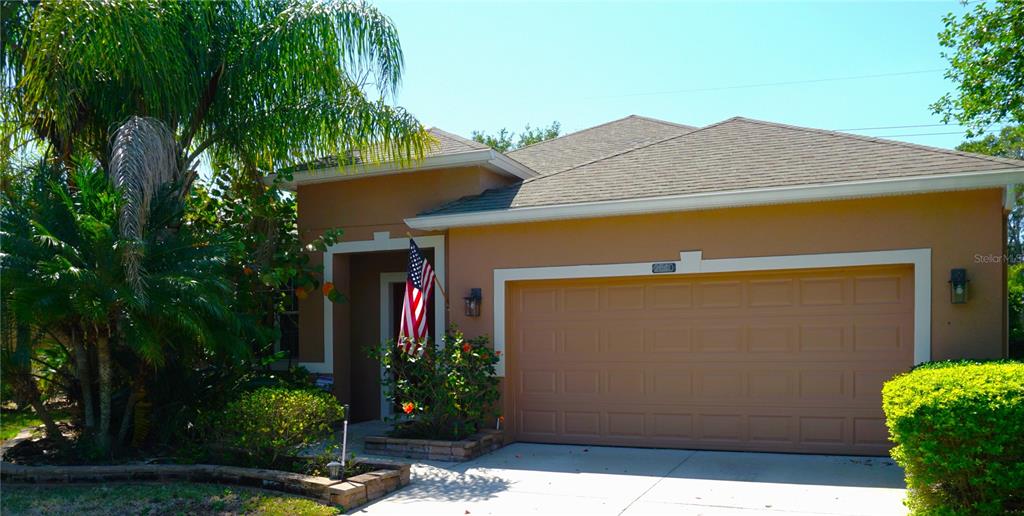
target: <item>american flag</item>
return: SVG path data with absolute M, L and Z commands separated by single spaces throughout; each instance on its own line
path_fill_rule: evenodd
M 428 261 L 423 256 L 415 242 L 410 238 L 410 250 L 406 286 L 401 319 L 398 344 L 405 352 L 421 354 L 423 350 L 422 343 L 428 336 L 427 308 L 433 288 L 434 272 Z

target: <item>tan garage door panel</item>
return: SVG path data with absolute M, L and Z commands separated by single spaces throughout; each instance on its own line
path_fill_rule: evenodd
M 908 266 L 706 275 L 514 283 L 511 289 L 509 379 L 515 398 L 517 438 L 524 441 L 826 453 L 884 454 L 889 447 L 880 406 L 881 382 L 913 364 L 913 270 Z

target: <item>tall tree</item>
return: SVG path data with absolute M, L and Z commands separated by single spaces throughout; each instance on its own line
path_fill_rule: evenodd
M 998 135 L 989 134 L 981 138 L 964 142 L 957 147 L 958 150 L 1002 157 L 1024 160 L 1024 125 L 1005 126 Z M 1009 263 L 1016 264 L 1024 262 L 1024 204 L 1020 201 L 1024 200 L 1024 188 L 1018 185 L 1014 192 L 1017 200 L 1008 217 L 1007 224 L 1007 256 Z
M 140 358 L 142 366 L 158 366 L 169 351 L 176 355 L 232 350 L 246 332 L 228 301 L 237 296 L 223 266 L 228 252 L 209 231 L 199 235 L 183 212 L 202 156 L 235 171 L 233 188 L 260 196 L 267 172 L 287 173 L 294 164 L 362 149 L 362 162 L 417 160 L 434 141 L 413 116 L 387 102 L 399 86 L 404 62 L 396 31 L 389 18 L 361 0 L 256 0 L 211 2 L 167 0 L 0 1 L 0 56 L 2 164 L 5 174 L 18 174 L 10 159 L 27 143 L 41 150 L 48 160 L 32 178 L 46 187 L 5 199 L 5 221 L 20 221 L 24 229 L 5 235 L 7 244 L 19 243 L 21 252 L 3 255 L 4 301 L 12 303 L 15 321 L 53 335 L 58 344 L 75 350 L 83 391 L 98 398 L 98 417 L 86 406 L 86 422 L 94 421 L 99 446 L 107 450 L 113 437 L 113 390 L 119 385 L 130 390 L 118 438 L 123 441 L 137 390 L 131 367 L 118 367 L 118 357 L 129 353 Z M 45 309 L 63 299 L 60 311 Z
M 472 140 L 485 144 L 498 151 L 503 153 L 547 140 L 557 138 L 560 134 L 560 122 L 554 121 L 550 126 L 533 128 L 528 123 L 515 140 L 516 134 L 511 132 L 507 128 L 503 128 L 494 134 L 488 134 L 482 131 L 473 131 Z
M 958 150 L 1008 158 L 1024 160 L 1024 125 L 1006 126 L 997 135 L 989 134 L 981 138 L 967 141 L 957 146 Z
M 356 149 L 375 148 L 372 157 L 383 160 L 412 160 L 421 155 L 430 138 L 413 116 L 385 101 L 399 86 L 404 62 L 397 33 L 389 18 L 365 2 L 341 0 L 277 0 L 198 2 L 170 0 L 65 0 L 44 2 L 0 1 L 0 65 L 2 69 L 4 134 L 7 141 L 6 158 L 17 143 L 36 139 L 46 145 L 66 166 L 86 155 L 105 166 L 110 158 L 111 131 L 133 115 L 158 119 L 174 134 L 177 168 L 187 174 L 207 150 L 219 159 L 266 171 Z
M 957 91 L 945 95 L 932 105 L 934 112 L 942 114 L 945 122 L 955 119 L 959 123 L 969 128 L 968 137 L 980 135 L 991 125 L 1002 122 L 1024 123 L 1024 3 L 1019 0 L 999 0 L 995 2 L 978 2 L 973 9 L 959 18 L 951 13 L 944 18 L 945 28 L 939 35 L 939 43 L 948 50 L 942 54 L 950 63 L 945 77 L 956 84 Z

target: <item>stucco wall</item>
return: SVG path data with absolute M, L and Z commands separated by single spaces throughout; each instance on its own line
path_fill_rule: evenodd
M 297 192 L 299 203 L 299 226 L 302 237 L 307 240 L 315 237 L 326 229 L 339 227 L 345 230 L 345 240 L 370 240 L 374 231 L 389 231 L 398 236 L 409 230 L 403 223 L 404 219 L 462 197 L 511 183 L 511 179 L 480 167 L 461 167 L 463 168 L 438 169 L 299 186 Z
M 493 335 L 493 269 L 500 268 L 677 260 L 681 250 L 702 250 L 704 259 L 922 248 L 932 248 L 932 358 L 991 358 L 1005 356 L 1005 299 L 1004 265 L 996 260 L 986 261 L 977 257 L 1001 257 L 1004 251 L 1004 215 L 1001 190 L 993 189 L 868 199 L 740 208 L 653 215 L 576 220 L 453 229 L 446 233 L 447 288 L 452 308 L 448 320 L 459 325 L 468 336 Z M 390 231 L 394 237 L 406 233 L 402 218 L 501 181 L 485 173 L 463 171 L 433 171 L 456 185 L 443 194 L 430 188 L 441 188 L 444 182 L 424 172 L 422 176 L 372 178 L 300 188 L 300 229 L 307 240 L 327 227 L 344 227 L 347 240 L 370 240 L 374 231 Z M 335 306 L 335 374 L 339 379 L 352 376 L 348 321 L 361 321 L 370 333 L 379 331 L 378 317 L 369 318 L 354 306 Z M 302 361 L 320 361 L 323 351 L 322 296 L 312 295 L 300 307 L 300 349 Z M 949 269 L 966 267 L 970 280 L 970 300 L 964 305 L 949 304 Z M 473 287 L 483 288 L 484 300 L 481 317 L 467 318 L 461 308 L 461 299 Z M 350 262 L 336 256 L 335 278 L 347 277 Z M 375 293 L 368 309 L 378 305 Z
M 466 318 L 461 311 L 452 311 L 452 318 L 468 335 L 493 334 L 493 269 L 500 268 L 677 260 L 682 250 L 702 250 L 704 259 L 918 248 L 932 248 L 932 359 L 971 357 L 994 358 L 1005 354 L 1003 265 L 999 263 L 976 263 L 976 256 L 1001 256 L 1004 250 L 1002 192 L 996 189 L 871 199 L 784 205 L 652 215 L 451 229 L 448 236 L 449 295 L 459 299 L 473 287 L 484 288 L 484 302 L 480 318 Z M 970 279 L 970 300 L 964 305 L 950 304 L 948 280 L 951 268 L 966 268 Z
M 378 176 L 301 186 L 297 190 L 299 202 L 298 224 L 301 238 L 304 243 L 319 237 L 326 229 L 339 228 L 344 230 L 344 241 L 371 240 L 374 232 L 390 231 L 393 237 L 399 237 L 409 232 L 415 235 L 429 234 L 407 228 L 402 220 L 424 211 L 465 196 L 511 183 L 513 179 L 480 167 L 429 170 L 395 175 Z M 299 360 L 303 362 L 319 362 L 323 360 L 323 297 L 315 294 L 300 302 Z M 347 320 L 347 308 L 335 306 L 335 334 L 347 348 L 347 336 L 341 336 L 339 327 L 341 320 Z M 335 275 L 336 285 L 347 277 L 347 264 L 336 256 Z M 322 253 L 316 252 L 310 255 L 312 266 L 322 266 Z M 347 367 L 342 370 L 338 368 L 342 355 L 335 353 L 335 373 L 348 372 Z
M 472 287 L 482 288 L 484 300 L 480 317 L 468 318 L 459 310 L 452 310 L 449 321 L 459 325 L 468 336 L 493 333 L 493 269 L 503 268 L 677 260 L 682 250 L 702 250 L 704 259 L 921 248 L 932 248 L 932 359 L 963 358 L 993 358 L 1006 356 L 1004 264 L 979 262 L 976 257 L 1003 256 L 1005 219 L 1000 189 L 959 192 L 663 214 L 454 229 L 448 232 L 448 290 L 454 299 L 464 296 Z M 966 268 L 970 279 L 970 299 L 966 305 L 950 304 L 948 280 L 951 268 Z M 515 428 L 512 396 L 502 396 L 507 428 Z

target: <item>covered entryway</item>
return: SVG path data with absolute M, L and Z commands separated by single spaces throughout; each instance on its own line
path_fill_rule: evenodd
M 355 253 L 347 254 L 343 263 L 336 263 L 334 273 L 337 287 L 346 295 L 347 301 L 333 305 L 334 314 L 343 315 L 335 320 L 334 337 L 335 355 L 341 359 L 335 363 L 335 393 L 341 402 L 350 404 L 350 420 L 354 422 L 373 420 L 389 415 L 387 402 L 382 403 L 380 362 L 369 355 L 369 348 L 394 339 L 397 334 L 405 285 L 405 271 L 408 261 L 408 251 L 401 250 Z M 432 335 L 434 324 L 434 303 L 428 305 L 428 324 Z M 435 254 L 432 248 L 422 251 L 431 262 Z
M 885 454 L 889 447 L 881 406 L 881 383 L 914 364 L 913 266 L 906 265 L 761 272 L 510 282 L 508 378 L 514 398 L 516 440 L 538 442 L 711 449 L 856 454 Z

